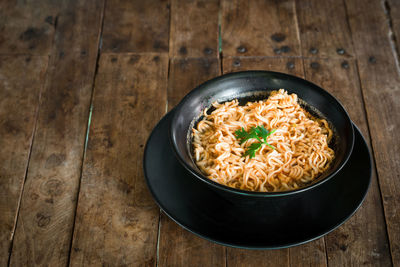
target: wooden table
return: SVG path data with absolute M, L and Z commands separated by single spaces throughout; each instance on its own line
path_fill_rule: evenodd
M 0 8 L 0 266 L 66 266 L 102 265 L 107 266 L 395 266 L 400 266 L 400 70 L 399 61 L 400 39 L 400 2 L 395 0 L 345 1 L 330 0 L 278 1 L 181 0 L 161 1 L 76 0 L 66 1 L 2 1 Z M 226 247 L 206 241 L 182 229 L 161 212 L 150 195 L 144 181 L 142 166 L 144 145 L 150 132 L 163 115 L 197 84 L 223 73 L 250 69 L 274 70 L 303 77 L 322 86 L 342 102 L 367 139 L 374 157 L 372 184 L 366 199 L 359 211 L 341 227 L 324 237 L 302 246 L 272 251 L 253 251 Z

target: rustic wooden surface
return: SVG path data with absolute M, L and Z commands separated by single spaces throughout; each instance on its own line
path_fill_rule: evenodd
M 0 195 L 0 265 L 5 266 L 8 260 L 10 248 L 14 233 L 16 217 L 18 213 L 20 195 L 21 195 L 24 183 L 37 114 L 40 94 L 43 87 L 48 58 L 43 56 L 0 56 L 0 135 L 0 147 L 2 148 L 0 154 L 0 187 L 2 191 Z M 19 75 L 15 75 L 15 69 L 24 73 L 24 79 L 20 79 Z
M 159 266 L 225 266 L 225 247 L 207 241 L 194 235 L 183 229 L 170 219 L 163 213 L 161 215 L 160 227 L 159 254 L 165 255 L 165 257 L 159 257 Z M 190 89 L 205 81 L 220 74 L 220 65 L 217 58 L 172 58 L 170 61 L 170 69 L 168 85 L 168 110 L 171 110 Z M 185 73 L 194 73 L 197 75 L 185 75 Z
M 190 58 L 191 57 L 217 57 L 219 52 L 218 47 L 218 39 L 219 33 L 218 28 L 219 0 L 199 0 L 195 1 L 179 0 L 173 0 L 171 1 L 170 44 L 170 54 L 171 58 L 178 57 Z M 191 8 L 193 6 L 196 8 Z
M 80 181 L 82 161 L 92 88 L 95 71 L 103 8 L 103 4 L 99 1 L 88 3 L 77 1 L 62 4 L 55 35 L 44 87 L 41 98 L 30 160 L 23 190 L 13 243 L 10 264 L 16 266 L 36 264 L 41 265 L 67 265 L 69 258 L 69 253 Z
M 93 1 L 0 1 L 0 154 L 0 266 L 251 266 L 400 266 L 400 135 L 398 130 L 400 126 L 400 3 L 394 0 L 369 0 L 362 4 L 358 0 L 340 1 L 311 1 L 177 0 L 125 1 L 115 0 Z M 153 127 L 162 116 L 176 105 L 185 94 L 198 84 L 219 74 L 252 69 L 274 70 L 295 75 L 317 83 L 337 97 L 344 105 L 370 145 L 374 163 L 371 187 L 363 205 L 351 219 L 328 235 L 305 245 L 279 250 L 255 251 L 226 247 L 204 240 L 183 229 L 161 212 L 153 200 L 145 184 L 142 167 L 144 145 Z
M 159 212 L 158 208 L 145 188 L 141 161 L 146 140 L 154 125 L 162 116 L 165 112 L 168 59 L 167 55 L 153 54 L 122 54 L 105 54 L 101 55 L 98 73 L 95 83 L 93 99 L 93 106 L 89 136 L 82 175 L 74 236 L 71 253 L 71 266 L 97 265 L 117 266 L 137 264 L 142 265 L 154 265 L 156 261 L 156 252 Z M 143 109 L 148 111 L 143 115 Z

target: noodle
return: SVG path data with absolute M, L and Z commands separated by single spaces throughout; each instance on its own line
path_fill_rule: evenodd
M 272 92 L 269 99 L 255 102 L 249 102 L 243 106 L 239 106 L 238 100 L 222 103 L 213 103 L 215 109 L 210 115 L 204 109 L 204 117 L 193 130 L 193 138 L 192 142 L 195 162 L 201 171 L 210 179 L 221 184 L 238 189 L 253 191 L 269 192 L 290 190 L 299 188 L 312 181 L 329 168 L 334 156 L 334 151 L 327 146 L 333 134 L 326 120 L 314 118 L 298 104 L 296 94 L 289 95 L 284 89 Z M 272 145 L 275 149 L 263 144 L 255 153 L 255 157 L 243 156 L 252 143 L 259 142 L 254 138 L 249 139 L 241 144 L 234 132 L 243 128 L 247 131 L 260 125 L 269 131 L 277 130 L 267 138 L 268 144 Z

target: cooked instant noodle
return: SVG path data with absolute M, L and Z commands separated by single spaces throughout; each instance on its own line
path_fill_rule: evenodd
M 193 137 L 192 142 L 195 161 L 200 170 L 210 179 L 221 184 L 238 189 L 253 191 L 270 192 L 291 190 L 299 188 L 311 182 L 329 168 L 334 156 L 334 151 L 328 146 L 333 134 L 326 120 L 313 117 L 299 105 L 296 94 L 289 94 L 283 89 L 272 92 L 268 99 L 255 102 L 248 102 L 245 106 L 240 106 L 238 100 L 222 103 L 212 103 L 215 110 L 208 114 L 204 109 L 204 117 L 193 129 Z M 249 132 L 256 127 L 264 128 L 271 133 L 265 140 L 254 138 L 250 138 L 241 143 L 238 137 L 237 130 Z M 259 147 L 252 156 L 247 152 L 255 147 Z M 251 144 L 261 143 L 256 145 Z

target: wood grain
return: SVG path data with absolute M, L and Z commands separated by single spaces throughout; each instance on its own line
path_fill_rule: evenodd
M 10 247 L 14 232 L 15 223 L 29 158 L 30 150 L 39 103 L 40 93 L 44 85 L 44 81 L 48 58 L 44 56 L 0 56 L 0 169 L 0 186 L 1 190 L 0 197 L 0 266 L 6 266 L 9 256 Z M 23 79 L 15 73 L 24 73 L 24 79 Z
M 288 58 L 278 57 L 280 58 L 272 57 L 225 57 L 223 60 L 223 70 L 224 74 L 227 73 L 240 71 L 251 70 L 262 70 L 283 72 L 289 74 L 297 76 L 304 77 L 303 64 L 300 58 Z
M 0 54 L 22 54 L 45 55 L 50 55 L 60 4 L 59 1 L 52 1 L 48 0 L 40 1 L 29 0 L 25 1 L 0 1 Z
M 11 265 L 44 265 L 55 266 L 66 265 L 68 261 L 78 190 L 85 139 L 92 86 L 94 78 L 103 8 L 103 2 L 85 2 L 78 1 L 67 3 L 62 7 L 62 11 L 58 19 L 58 25 L 55 39 L 45 85 L 42 95 L 37 124 L 27 176 L 21 203 L 11 257 Z
M 400 266 L 400 213 L 398 209 L 400 205 L 400 145 L 399 141 L 400 137 L 398 130 L 400 126 L 400 99 L 399 95 L 400 87 L 400 78 L 399 71 L 396 65 L 393 51 L 388 39 L 389 27 L 380 1 L 369 1 L 367 8 L 362 7 L 358 1 L 346 1 L 349 17 L 349 21 L 353 35 L 353 40 L 358 60 L 357 60 L 370 131 L 375 159 L 383 202 L 393 264 L 395 266 Z
M 227 266 L 232 267 L 240 267 L 263 266 L 274 267 L 289 266 L 290 259 L 289 258 L 289 249 L 271 250 L 249 250 L 234 248 L 227 248 Z
M 198 237 L 182 228 L 162 213 L 161 217 L 159 249 L 159 266 L 225 266 L 225 247 L 213 243 L 204 239 Z M 177 58 L 170 61 L 170 72 L 168 84 L 168 110 L 170 110 L 192 89 L 203 82 L 220 74 L 220 68 L 218 58 Z
M 93 101 L 93 113 L 90 128 L 90 133 L 83 170 L 71 256 L 71 266 L 101 265 L 106 266 L 156 266 L 156 251 L 159 211 L 148 191 L 143 177 L 142 164 L 144 145 L 149 134 L 157 122 L 165 112 L 168 59 L 166 55 L 158 54 L 103 54 L 100 59 Z
M 213 78 L 219 75 L 220 71 L 219 60 L 216 58 L 176 58 L 170 60 L 170 73 L 168 83 L 168 110 L 170 110 L 177 105 L 184 96 L 197 86 L 209 79 Z
M 315 266 L 323 267 L 327 267 L 327 262 L 325 242 L 325 236 L 314 241 L 298 246 L 290 248 L 290 266 L 295 266 L 297 267 L 304 266 L 304 267 L 308 266 L 317 267 Z
M 222 246 L 206 240 L 195 235 L 184 229 L 169 218 L 162 212 L 161 221 L 159 251 L 159 261 L 158 266 L 226 266 L 226 248 Z
M 135 0 L 131 1 L 115 0 L 106 1 L 106 9 L 102 39 L 102 52 L 168 52 L 169 28 L 169 3 L 165 0 Z
M 0 148 L 0 266 L 6 266 L 10 257 L 10 266 L 50 265 L 164 266 L 400 266 L 400 149 L 398 129 L 400 125 L 400 68 L 399 64 L 400 40 L 400 3 L 394 0 L 342 1 L 211 0 L 87 1 L 33 0 L 13 1 L 0 0 Z M 158 210 L 144 182 L 141 165 L 144 144 L 151 130 L 167 109 L 171 110 L 188 91 L 205 80 L 218 75 L 223 68 L 223 73 L 254 69 L 275 70 L 306 78 L 324 87 L 340 100 L 348 110 L 352 119 L 371 143 L 376 166 L 374 170 L 370 190 L 363 205 L 349 221 L 325 237 L 301 246 L 273 251 L 256 251 L 228 248 L 206 241 L 184 230 Z M 92 95 L 93 99 L 93 114 L 86 154 L 85 140 Z M 223 62 L 219 62 L 218 29 L 219 18 L 221 28 Z M 99 47 L 102 53 L 95 78 Z M 105 18 L 101 35 L 103 13 Z
M 294 0 L 277 1 L 271 0 L 264 1 L 264 0 L 249 1 L 243 0 L 222 0 L 222 20 L 221 24 L 222 44 L 222 52 L 224 56 L 271 56 L 282 55 L 297 56 L 301 54 L 299 40 L 298 36 L 295 5 Z
M 171 21 L 170 44 L 170 57 L 218 57 L 219 53 L 218 48 L 218 26 L 219 0 L 197 0 L 193 1 L 179 0 L 171 0 Z
M 300 36 L 302 49 L 302 55 L 310 57 L 335 57 L 344 58 L 354 56 L 350 30 L 346 18 L 346 10 L 343 2 L 341 1 L 332 0 L 324 1 L 313 0 L 311 1 L 296 1 L 296 8 L 299 25 Z
M 390 254 L 386 232 L 385 225 L 375 170 L 373 169 L 372 185 L 366 198 L 362 206 L 350 220 L 336 230 L 329 234 L 325 239 L 329 266 L 390 266 Z M 304 60 L 306 79 L 316 83 L 336 97 L 342 103 L 349 113 L 352 120 L 361 130 L 364 136 L 369 140 L 368 128 L 363 107 L 363 103 L 359 81 L 357 75 L 357 69 L 354 60 L 347 61 L 331 59 Z
M 398 59 L 399 61 L 399 56 L 400 50 L 399 52 L 400 46 L 400 2 L 396 0 L 388 0 L 384 1 L 384 5 L 386 5 L 387 14 L 386 14 L 388 19 L 389 19 L 390 26 L 393 32 L 391 37 L 395 43 L 396 55 L 395 55 Z

